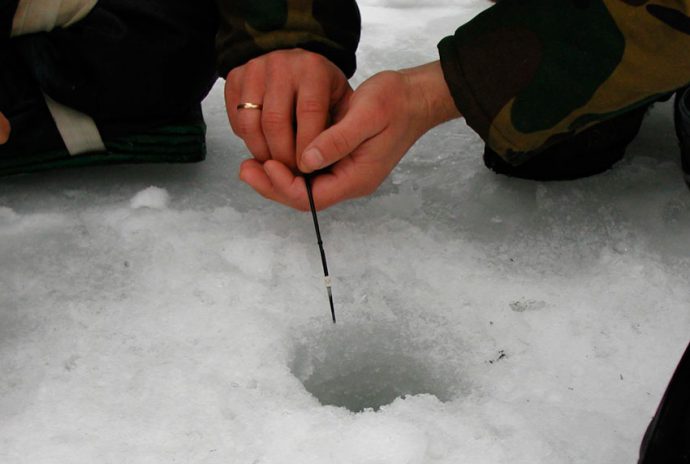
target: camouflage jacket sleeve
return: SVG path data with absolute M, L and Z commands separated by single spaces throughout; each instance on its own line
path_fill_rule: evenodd
M 361 24 L 359 11 L 355 0 L 215 0 L 219 7 L 221 22 L 216 42 L 218 71 L 223 78 L 233 68 L 243 64 L 255 57 L 277 49 L 301 48 L 322 54 L 339 66 L 349 77 L 354 73 L 356 65 L 355 53 L 360 37 Z
M 455 34 L 442 40 L 439 47 L 444 73 L 457 106 L 468 122 L 491 147 L 513 164 L 524 162 L 533 154 L 592 125 L 659 99 L 690 82 L 690 0 L 503 0 L 458 29 Z

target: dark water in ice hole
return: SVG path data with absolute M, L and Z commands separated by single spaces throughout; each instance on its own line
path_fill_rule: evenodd
M 366 409 L 378 410 L 398 398 L 410 395 L 432 394 L 442 401 L 450 401 L 456 387 L 453 376 L 444 371 L 442 363 L 421 347 L 413 345 L 408 338 L 392 329 L 383 330 L 384 333 L 371 334 L 369 330 L 359 331 L 355 328 L 336 330 L 307 337 L 297 349 L 292 365 L 292 372 L 303 384 L 306 390 L 317 398 L 321 404 L 342 407 L 354 412 L 360 412 Z
M 330 405 L 344 407 L 353 412 L 360 412 L 369 408 L 377 410 L 381 407 L 391 403 L 397 398 L 409 395 L 424 394 L 431 394 L 442 400 L 448 400 L 446 393 L 435 384 L 431 374 L 425 366 L 414 360 L 401 357 L 391 356 L 390 359 L 363 359 L 356 365 L 342 366 L 342 372 L 334 372 L 324 373 L 318 368 L 310 377 L 303 381 L 305 388 L 318 399 L 322 405 Z

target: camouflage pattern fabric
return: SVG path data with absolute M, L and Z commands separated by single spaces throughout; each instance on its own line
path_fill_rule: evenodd
M 355 0 L 216 0 L 221 16 L 221 25 L 217 36 L 216 45 L 218 58 L 217 67 L 220 75 L 225 77 L 231 69 L 267 52 L 280 49 L 301 48 L 322 54 L 339 66 L 349 78 L 354 72 L 356 65 L 355 52 L 359 42 L 361 24 L 359 11 Z
M 457 30 L 455 34 L 442 40 L 439 46 L 444 73 L 458 108 L 487 144 L 512 164 L 518 165 L 540 151 L 591 126 L 665 97 L 690 82 L 690 0 L 503 0 Z

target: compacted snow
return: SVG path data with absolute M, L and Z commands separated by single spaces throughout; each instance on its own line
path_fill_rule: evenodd
M 338 325 L 331 325 L 311 217 L 265 201 L 237 180 L 236 171 L 247 150 L 229 132 L 219 84 L 204 105 L 209 126 L 209 160 L 199 165 L 91 168 L 0 180 L 0 463 L 364 463 L 368 464 L 477 463 L 634 463 L 640 439 L 690 335 L 690 191 L 683 185 L 669 104 L 656 106 L 625 160 L 604 175 L 574 182 L 540 183 L 504 178 L 485 170 L 479 156 L 483 144 L 462 121 L 444 125 L 422 139 L 375 196 L 328 209 L 319 216 L 334 283 Z M 486 6 L 484 2 L 369 1 L 363 9 L 365 25 L 357 83 L 381 68 L 402 67 L 434 59 L 436 41 Z

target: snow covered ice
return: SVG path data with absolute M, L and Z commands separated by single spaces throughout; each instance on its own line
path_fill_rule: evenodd
M 334 284 L 338 325 L 331 324 L 311 217 L 265 201 L 237 180 L 237 167 L 247 151 L 229 132 L 219 84 L 204 105 L 209 128 L 209 159 L 200 165 L 108 167 L 65 171 L 4 179 L 0 182 L 0 457 L 1 463 L 358 463 L 369 464 L 634 463 L 641 436 L 690 337 L 690 193 L 683 183 L 669 104 L 656 106 L 625 160 L 604 175 L 572 182 L 542 183 L 497 177 L 482 166 L 480 141 L 462 121 L 445 125 L 423 138 L 374 197 L 334 207 L 319 215 Z M 357 83 L 382 67 L 403 67 L 434 58 L 436 41 L 487 5 L 477 1 L 414 2 L 362 1 L 365 25 Z

